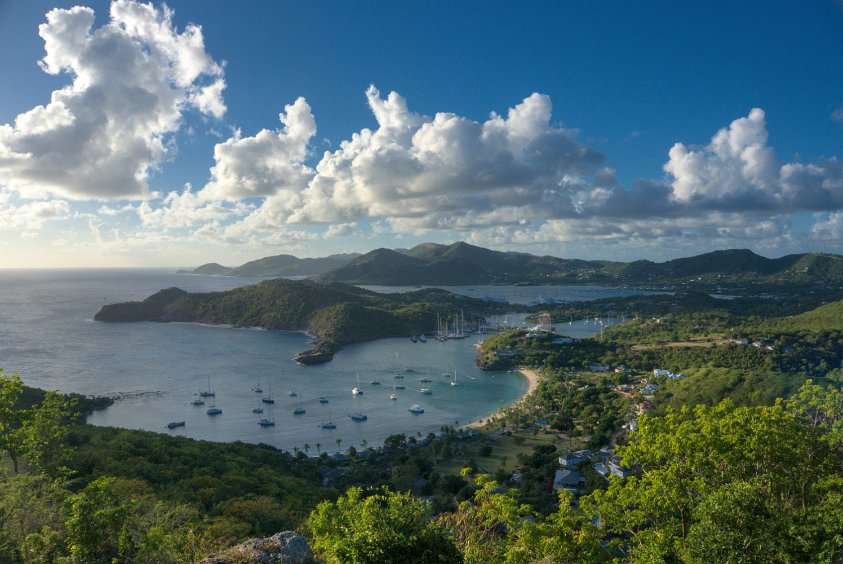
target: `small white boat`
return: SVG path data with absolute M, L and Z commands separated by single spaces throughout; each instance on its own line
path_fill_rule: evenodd
M 252 410 L 253 413 L 260 414 L 264 412 L 263 408 L 261 407 L 257 407 Z
M 293 414 L 296 415 L 300 415 L 306 413 L 306 412 L 305 408 L 301 407 L 298 407 L 293 410 Z
M 264 418 L 257 423 L 261 426 L 266 427 L 275 426 L 275 421 L 270 419 Z
M 426 394 L 428 395 L 432 394 L 431 390 L 428 388 L 420 388 L 419 390 L 422 394 Z
M 327 398 L 323 397 L 319 397 L 318 399 L 320 404 L 325 404 L 329 403 L 329 400 Z
M 390 400 L 397 400 L 398 398 L 397 394 L 395 394 L 394 392 L 389 395 Z
M 198 399 L 193 400 L 192 405 L 197 406 L 201 406 L 205 404 L 204 400 L 200 399 L 196 398 Z
M 418 414 L 424 413 L 424 409 L 420 406 L 418 404 L 414 404 L 407 410 L 411 412 L 411 413 Z
M 290 390 L 288 393 L 289 396 L 292 397 L 296 397 L 298 395 L 296 391 Z

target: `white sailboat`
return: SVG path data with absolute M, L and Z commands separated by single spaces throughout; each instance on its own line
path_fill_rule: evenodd
M 362 389 L 360 388 L 359 373 L 358 371 L 357 376 L 357 386 L 353 388 L 352 389 L 352 394 L 355 396 L 359 395 L 363 393 Z
M 455 367 L 453 377 L 449 382 L 451 386 L 456 386 L 460 385 L 457 383 L 457 371 Z
M 390 394 L 389 396 L 390 400 L 397 400 L 398 398 L 396 391 L 396 387 L 394 383 L 393 385 L 393 390 Z

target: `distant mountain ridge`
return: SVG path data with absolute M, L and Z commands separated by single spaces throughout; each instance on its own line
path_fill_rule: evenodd
M 822 282 L 832 284 L 843 282 L 843 256 L 815 253 L 794 254 L 775 259 L 766 258 L 746 249 L 722 250 L 660 263 L 642 260 L 627 263 L 597 260 L 593 261 L 495 251 L 459 242 L 451 245 L 427 243 L 399 251 L 381 248 L 362 255 L 337 268 L 314 277 L 318 281 L 328 283 L 337 282 L 362 285 L 443 285 L 498 284 L 658 284 L 696 281 L 733 283 L 756 282 L 770 284 Z
M 178 273 L 185 274 L 215 275 L 222 276 L 270 276 L 279 277 L 302 276 L 315 276 L 340 267 L 361 255 L 355 253 L 348 254 L 336 254 L 321 258 L 299 258 L 292 255 L 283 254 L 257 259 L 236 267 L 226 267 L 214 262 L 202 265 L 193 270 L 179 270 Z

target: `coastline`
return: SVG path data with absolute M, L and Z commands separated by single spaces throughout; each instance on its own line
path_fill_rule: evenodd
M 476 421 L 473 421 L 463 426 L 463 428 L 470 429 L 479 429 L 485 427 L 488 423 L 505 409 L 511 408 L 516 406 L 523 402 L 527 397 L 535 391 L 538 386 L 539 378 L 538 372 L 531 368 L 520 368 L 513 371 L 526 378 L 528 382 L 528 388 L 521 397 L 507 405 L 501 407 L 492 413 Z

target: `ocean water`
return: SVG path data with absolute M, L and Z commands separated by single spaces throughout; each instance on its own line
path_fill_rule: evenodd
M 413 343 L 408 339 L 387 339 L 347 346 L 328 364 L 302 367 L 291 360 L 296 353 L 309 347 L 310 338 L 302 333 L 184 324 L 94 322 L 92 318 L 103 304 L 142 299 L 160 289 L 174 286 L 197 292 L 225 290 L 263 280 L 256 278 L 176 275 L 171 269 L 87 269 L 83 270 L 0 270 L 0 368 L 20 374 L 25 384 L 51 390 L 117 397 L 115 404 L 88 417 L 91 424 L 157 431 L 216 441 L 262 442 L 288 450 L 308 444 L 313 455 L 318 447 L 328 452 L 365 442 L 377 446 L 391 433 L 426 434 L 445 425 L 464 424 L 484 417 L 519 398 L 528 386 L 523 376 L 506 372 L 482 372 L 474 366 L 476 337 L 444 342 Z M 564 294 L 564 287 L 549 288 L 467 287 L 460 293 L 481 292 L 480 296 L 533 290 L 535 297 Z M 579 287 L 575 291 L 578 300 L 622 294 L 622 289 Z M 210 388 L 217 394 L 200 407 L 191 404 L 200 391 Z M 367 414 L 369 420 L 355 423 L 348 416 L 360 410 Z M 273 417 L 277 425 L 265 428 L 257 425 L 261 417 Z M 208 416 L 205 409 L 214 404 L 223 410 L 220 416 Z M 185 421 L 185 426 L 172 430 L 165 429 L 169 421 Z M 414 403 L 426 410 L 417 416 L 407 410 Z M 332 430 L 320 428 L 320 423 L 331 420 L 338 426 Z M 354 398 L 350 391 L 358 383 L 365 393 Z M 274 405 L 261 403 L 261 397 L 272 394 Z M 406 388 L 394 390 L 399 400 L 389 400 L 394 385 Z M 458 386 L 448 384 L 455 370 Z M 429 396 L 418 391 L 423 386 L 433 391 Z M 294 408 L 305 408 L 305 414 L 293 415 Z M 263 406 L 264 414 L 253 414 L 252 409 Z M 381 287 L 381 291 L 407 290 Z M 429 377 L 430 384 L 418 381 Z M 328 403 L 318 403 L 321 395 Z

